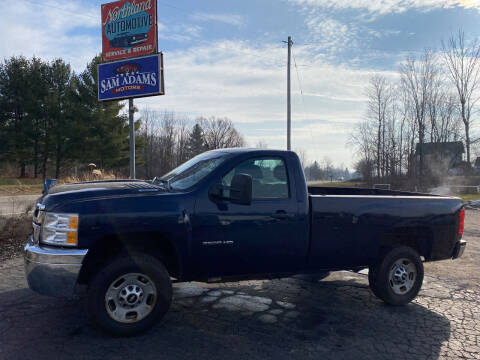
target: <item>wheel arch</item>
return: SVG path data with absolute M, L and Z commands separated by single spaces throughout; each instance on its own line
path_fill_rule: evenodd
M 430 228 L 423 226 L 411 226 L 407 227 L 396 227 L 385 233 L 380 237 L 377 257 L 388 250 L 398 246 L 406 246 L 411 248 L 418 252 L 419 255 L 424 257 L 427 261 L 431 256 L 432 252 L 434 235 Z
M 182 274 L 182 263 L 177 249 L 174 243 L 169 237 L 164 234 L 158 233 L 130 233 L 126 235 L 116 234 L 111 234 L 98 239 L 89 250 L 83 262 L 78 281 L 79 284 L 88 284 L 94 275 L 104 266 L 115 257 L 123 256 L 127 257 L 134 253 L 143 253 L 152 256 L 163 263 L 171 277 L 179 279 Z

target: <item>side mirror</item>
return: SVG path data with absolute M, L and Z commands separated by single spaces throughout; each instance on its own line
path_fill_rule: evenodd
M 244 205 L 250 205 L 252 200 L 252 177 L 249 175 L 240 173 L 235 175 L 232 179 L 230 189 L 230 200 L 232 203 Z

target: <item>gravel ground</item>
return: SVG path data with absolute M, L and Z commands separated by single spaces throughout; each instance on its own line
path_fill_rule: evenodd
M 1 216 L 0 219 L 0 263 L 8 259 L 11 259 L 22 254 L 23 248 L 28 235 L 32 232 L 32 214 L 21 214 L 23 215 L 7 216 L 9 217 Z
M 304 277 L 297 277 L 268 281 L 255 281 L 210 285 L 198 283 L 177 284 L 174 288 L 175 299 L 170 311 L 162 322 L 146 333 L 132 338 L 114 338 L 90 327 L 85 313 L 83 300 L 52 299 L 35 294 L 25 287 L 22 259 L 17 257 L 0 264 L 0 359 L 49 359 L 58 358 L 83 359 L 266 359 L 480 359 L 480 288 L 477 281 L 480 277 L 480 264 L 478 257 L 480 246 L 480 211 L 467 211 L 465 238 L 469 243 L 463 259 L 427 264 L 424 286 L 418 297 L 409 305 L 402 307 L 388 307 L 371 294 L 366 276 L 347 272 L 335 272 L 320 282 Z

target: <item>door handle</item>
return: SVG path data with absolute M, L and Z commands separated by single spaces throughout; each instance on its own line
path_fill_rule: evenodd
M 286 211 L 282 210 L 277 210 L 272 216 L 273 218 L 280 219 L 287 219 L 289 216 Z

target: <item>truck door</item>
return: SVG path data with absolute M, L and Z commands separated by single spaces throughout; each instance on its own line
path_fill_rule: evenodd
M 307 224 L 297 216 L 297 205 L 295 200 L 294 177 L 287 170 L 284 159 L 280 157 L 256 157 L 244 161 L 229 171 L 218 181 L 228 188 L 234 175 L 240 173 L 249 174 L 252 178 L 252 203 L 248 205 L 233 204 L 227 200 L 210 199 L 201 201 L 197 206 L 192 237 L 193 243 L 202 259 L 203 266 L 208 269 L 209 276 L 258 274 L 267 273 L 295 271 L 304 264 L 308 247 L 308 235 L 302 236 L 307 230 Z M 223 196 L 228 198 L 229 194 L 226 189 Z

